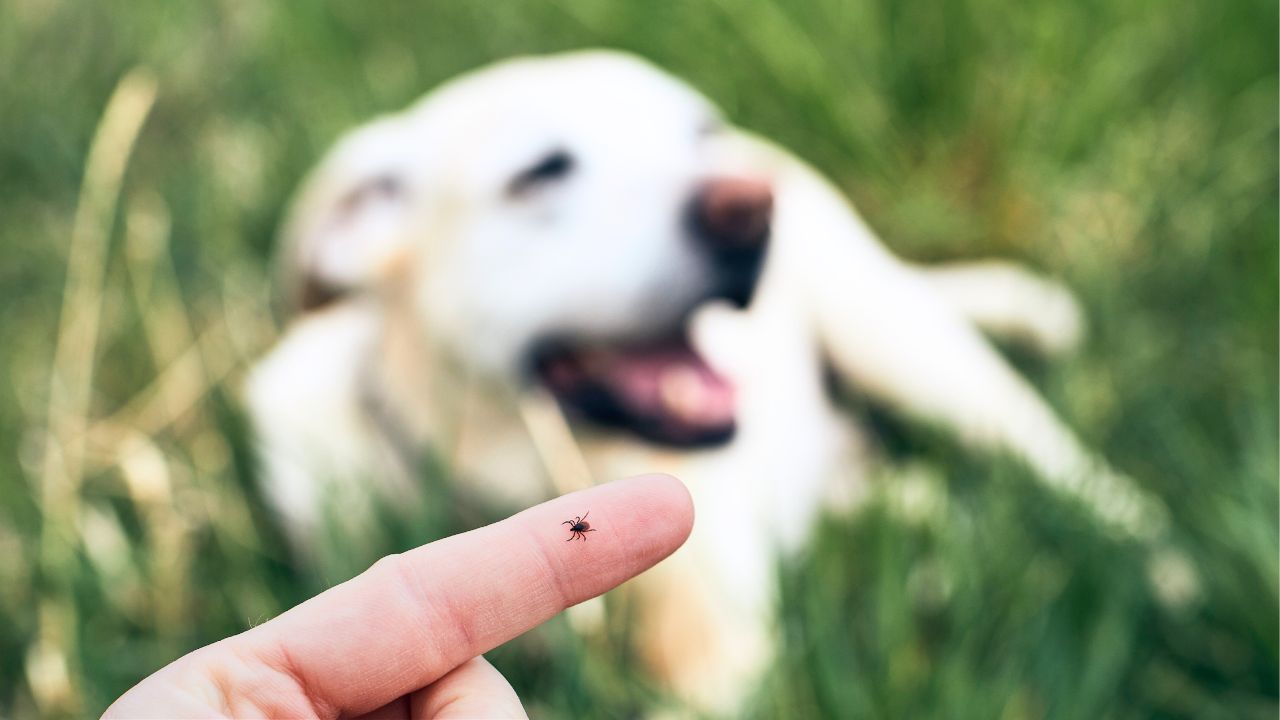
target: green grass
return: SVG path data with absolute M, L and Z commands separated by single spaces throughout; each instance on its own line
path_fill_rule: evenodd
M 824 521 L 803 561 L 780 569 L 782 654 L 750 709 L 758 717 L 1275 717 L 1278 709 L 1277 442 L 1277 7 L 1267 2 L 929 0 L 482 3 L 41 2 L 0 1 L 0 369 L 0 716 L 95 714 L 132 683 L 182 653 L 263 620 L 385 553 L 498 513 L 489 507 L 431 515 L 350 548 L 333 568 L 298 569 L 280 551 L 280 531 L 258 498 L 235 384 L 243 368 L 271 339 L 268 262 L 283 203 L 303 173 L 345 127 L 403 105 L 454 73 L 511 54 L 603 45 L 638 51 L 694 82 L 741 124 L 779 140 L 833 176 L 900 255 L 923 260 L 1009 255 L 1063 278 L 1079 290 L 1093 328 L 1086 348 L 1061 364 L 1024 363 L 1040 388 L 1092 445 L 1170 505 L 1174 538 L 1199 567 L 1200 588 L 1182 603 L 1163 602 L 1147 578 L 1150 557 L 1103 532 L 1071 502 L 1038 489 L 1016 466 L 964 453 L 926 428 L 879 422 L 895 460 L 858 514 Z M 74 217 L 91 140 L 108 98 L 127 71 L 147 67 L 159 93 L 128 164 L 115 221 L 110 222 L 88 417 L 145 430 L 94 445 L 78 482 L 63 493 L 41 488 L 51 370 Z M 643 675 L 623 644 L 579 638 L 560 619 L 492 655 L 538 716 L 630 716 L 672 702 Z M 166 424 L 148 426 L 131 401 L 187 350 L 187 326 L 207 339 L 160 405 L 214 377 L 212 389 Z M 625 608 L 620 607 L 609 636 L 626 640 Z M 931 500 L 923 510 L 903 497 L 902 487 Z

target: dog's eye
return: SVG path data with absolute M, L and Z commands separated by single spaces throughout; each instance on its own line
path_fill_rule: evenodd
M 560 149 L 549 153 L 532 166 L 522 171 L 513 178 L 508 186 L 508 194 L 515 196 L 525 195 L 537 188 L 560 180 L 568 176 L 574 168 L 574 161 L 572 157 L 567 151 Z
M 397 177 L 390 175 L 380 175 L 369 179 L 356 187 L 340 200 L 339 207 L 343 212 L 350 213 L 368 201 L 377 199 L 382 200 L 394 200 L 400 197 L 404 189 L 402 183 Z

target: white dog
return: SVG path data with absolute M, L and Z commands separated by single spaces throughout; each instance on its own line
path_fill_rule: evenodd
M 972 445 L 1020 455 L 1046 481 L 1076 494 L 1112 526 L 1138 534 L 1157 532 L 1161 513 L 1087 452 L 1034 391 L 985 340 L 980 329 L 1055 352 L 1075 343 L 1081 320 L 1069 293 L 1011 265 L 994 263 L 923 270 L 889 254 L 834 187 L 788 153 L 724 124 L 707 99 L 639 59 L 606 51 L 504 62 L 454 80 L 404 112 L 375 121 L 346 137 L 312 175 L 298 197 L 285 234 L 283 275 L 298 310 L 283 339 L 251 376 L 248 396 L 262 448 L 268 494 L 303 547 L 311 541 L 327 503 L 335 503 L 355 532 L 371 495 L 405 503 L 430 502 L 415 485 L 416 462 L 428 448 L 447 460 L 460 481 L 523 504 L 601 478 L 664 470 L 683 478 L 694 496 L 699 520 L 689 543 L 637 585 L 641 651 L 674 688 L 707 709 L 730 710 L 771 653 L 769 613 L 775 561 L 804 541 L 833 484 L 847 487 L 867 471 L 858 428 L 835 407 L 826 392 L 827 371 L 889 408 L 945 427 Z

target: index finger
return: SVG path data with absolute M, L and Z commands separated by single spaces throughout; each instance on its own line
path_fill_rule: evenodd
M 315 705 L 353 714 L 367 712 L 438 679 L 453 668 L 537 626 L 564 609 L 602 593 L 649 568 L 678 548 L 691 532 L 694 509 L 684 484 L 669 475 L 648 475 L 617 481 L 553 499 L 500 522 L 379 560 L 370 570 L 300 605 L 243 636 L 261 656 L 273 658 L 306 689 Z M 570 526 L 561 523 L 590 512 L 587 541 L 571 541 Z

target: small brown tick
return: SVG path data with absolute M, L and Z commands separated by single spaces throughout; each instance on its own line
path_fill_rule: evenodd
M 580 517 L 576 517 L 572 520 L 567 520 L 562 523 L 570 526 L 571 535 L 566 541 L 572 541 L 575 537 L 579 537 L 584 541 L 586 540 L 585 533 L 595 531 L 586 520 L 587 515 L 589 515 L 589 510 L 588 513 Z

